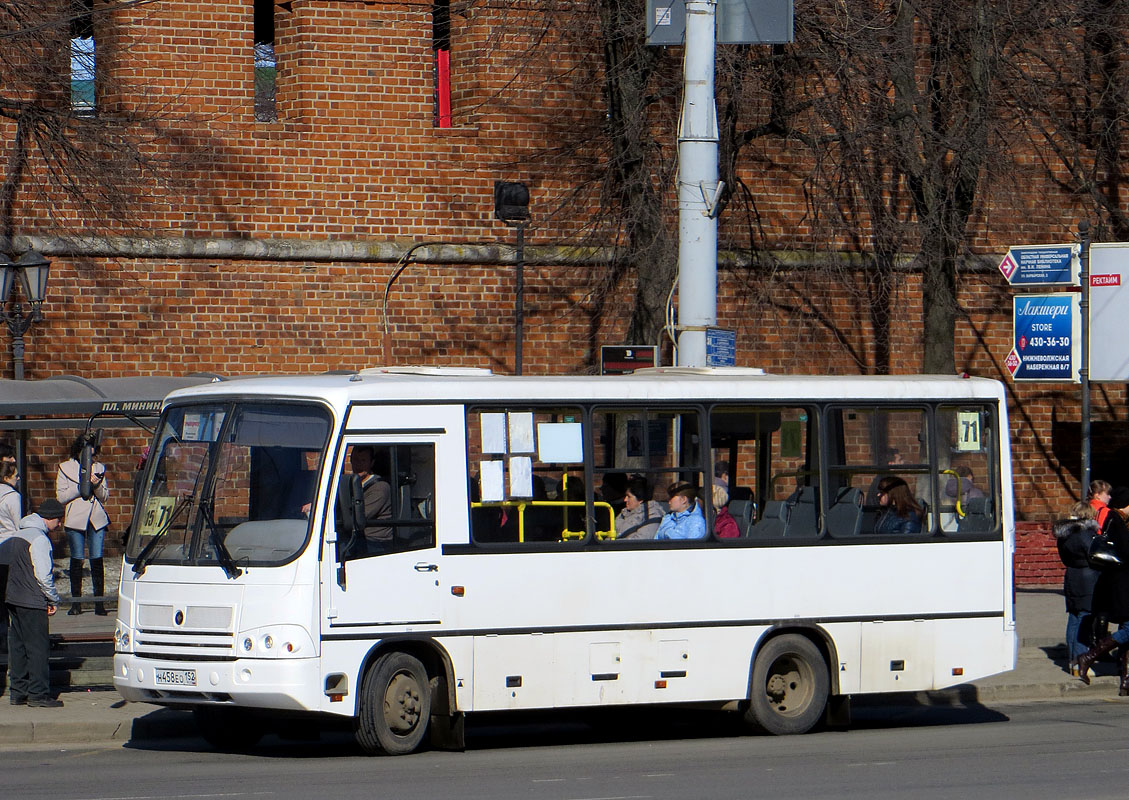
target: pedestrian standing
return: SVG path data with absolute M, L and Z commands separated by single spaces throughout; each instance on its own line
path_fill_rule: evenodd
M 0 451 L 0 543 L 18 534 L 22 517 L 22 502 L 18 487 L 19 472 L 15 460 L 5 460 Z M 7 652 L 7 639 L 8 631 L 7 614 L 0 605 L 0 652 Z M 4 586 L 0 583 L 0 595 L 2 595 Z
M 18 489 L 19 473 L 17 465 L 13 462 L 0 461 L 0 542 L 17 534 L 22 517 L 21 508 L 21 497 Z
M 66 509 L 64 524 L 70 556 L 69 570 L 72 601 L 67 615 L 82 614 L 83 557 L 89 556 L 93 593 L 100 598 L 104 594 L 103 542 L 110 520 L 104 506 L 108 493 L 104 463 L 94 460 L 90 468 L 90 479 L 94 495 L 88 500 L 82 499 L 80 491 L 80 458 L 83 448 L 92 445 L 95 459 L 99 452 L 99 444 L 86 435 L 79 435 L 72 444 L 71 459 L 58 465 L 56 487 L 56 498 Z M 103 616 L 107 614 L 104 601 L 95 601 L 95 614 Z
M 10 704 L 44 708 L 60 708 L 64 704 L 51 696 L 48 657 L 50 645 L 48 618 L 55 613 L 60 599 L 53 582 L 50 532 L 58 527 L 64 514 L 64 507 L 57 500 L 49 499 L 41 503 L 38 512 L 23 517 L 18 535 L 10 538 L 0 545 L 0 572 L 6 571 L 4 605 L 9 618 L 9 666 Z
M 1095 509 L 1089 503 L 1079 502 L 1072 506 L 1068 516 L 1053 523 L 1053 530 L 1060 559 L 1065 566 L 1063 589 L 1067 614 L 1066 639 L 1068 654 L 1068 671 L 1077 678 L 1079 674 L 1077 660 L 1089 648 L 1080 641 L 1084 623 L 1091 620 L 1093 594 L 1100 573 L 1089 565 L 1088 554 L 1094 537 L 1100 535 L 1099 525 L 1095 518 Z
M 1105 569 L 1100 572 L 1094 592 L 1093 609 L 1095 615 L 1105 614 L 1111 622 L 1118 624 L 1118 630 L 1097 642 L 1093 648 L 1079 656 L 1077 660 L 1080 680 L 1089 685 L 1088 671 L 1100 656 L 1119 647 L 1120 696 L 1129 696 L 1129 567 L 1129 528 L 1125 521 L 1125 516 L 1129 511 L 1129 488 L 1118 486 L 1109 493 L 1108 505 L 1111 509 L 1108 513 L 1103 533 L 1115 548 L 1123 566 L 1115 569 Z

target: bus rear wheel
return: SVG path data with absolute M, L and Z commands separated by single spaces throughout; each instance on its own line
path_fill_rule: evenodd
M 403 755 L 413 752 L 422 743 L 430 719 L 431 701 L 428 675 L 421 662 L 410 654 L 396 652 L 381 656 L 369 670 L 364 679 L 358 716 L 355 723 L 355 737 L 362 750 L 369 754 Z
M 744 718 L 753 728 L 776 735 L 788 735 L 808 732 L 818 723 L 825 709 L 829 695 L 829 677 L 826 662 L 816 645 L 802 635 L 786 634 L 770 640 L 759 652 L 753 666 L 748 708 Z

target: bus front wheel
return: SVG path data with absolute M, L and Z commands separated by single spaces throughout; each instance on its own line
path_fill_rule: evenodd
M 746 720 L 753 728 L 776 735 L 800 734 L 811 730 L 821 718 L 829 698 L 829 678 L 827 665 L 818 648 L 806 637 L 795 634 L 787 634 L 772 639 L 762 647 L 754 662 Z
M 365 677 L 362 690 L 359 713 L 355 725 L 355 738 L 365 753 L 397 755 L 410 753 L 417 749 L 423 740 L 430 719 L 431 701 L 428 674 L 418 659 L 405 653 L 396 652 L 383 655 L 371 667 Z

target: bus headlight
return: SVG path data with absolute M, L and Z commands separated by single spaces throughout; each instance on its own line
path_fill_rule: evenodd
M 241 631 L 239 635 L 244 653 L 259 658 L 271 658 L 306 657 L 315 655 L 312 637 L 305 628 L 295 625 L 275 625 L 249 630 Z
M 115 652 L 128 652 L 131 641 L 130 630 L 119 620 L 115 625 L 114 636 L 114 646 Z

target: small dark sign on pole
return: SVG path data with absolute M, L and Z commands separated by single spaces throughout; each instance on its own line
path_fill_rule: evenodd
M 656 346 L 601 346 L 601 375 L 614 375 L 629 374 L 638 369 L 656 366 Z

